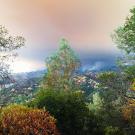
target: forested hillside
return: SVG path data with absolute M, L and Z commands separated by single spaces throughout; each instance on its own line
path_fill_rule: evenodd
M 116 65 L 111 68 L 106 68 L 103 70 L 86 70 L 82 71 L 83 67 L 79 58 L 70 45 L 68 41 L 64 38 L 60 39 L 59 47 L 52 55 L 47 57 L 45 61 L 46 69 L 42 71 L 19 74 L 12 74 L 8 61 L 16 57 L 16 50 L 25 45 L 25 39 L 20 36 L 15 37 L 10 35 L 5 27 L 0 26 L 0 99 L 0 134 L 3 135 L 135 135 L 135 8 L 130 10 L 130 14 L 126 19 L 124 24 L 113 31 L 111 36 L 114 42 L 122 52 L 122 55 L 116 61 Z

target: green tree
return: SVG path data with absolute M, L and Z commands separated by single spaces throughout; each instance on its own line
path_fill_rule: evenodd
M 99 87 L 99 91 L 100 95 L 104 102 L 102 102 L 102 107 L 99 111 L 99 115 L 103 118 L 103 125 L 107 126 L 110 125 L 116 127 L 114 126 L 122 127 L 124 124 L 124 118 L 122 116 L 122 111 L 121 109 L 123 105 L 127 102 L 127 97 L 126 93 L 129 86 L 127 83 L 128 83 L 124 77 L 120 73 L 114 72 L 105 72 L 98 75 L 98 79 L 100 84 Z
M 93 104 L 96 108 L 97 109 L 101 109 L 103 106 L 104 101 L 103 100 L 98 92 L 97 92 L 93 94 Z
M 98 79 L 100 82 L 100 88 L 98 89 L 102 89 L 99 91 L 101 91 L 101 95 L 102 95 L 106 103 L 113 103 L 115 106 L 118 102 L 119 100 L 119 105 L 121 105 L 125 103 L 126 99 L 126 93 L 129 87 L 129 83 L 126 78 L 125 75 L 121 74 L 122 73 L 112 72 L 105 72 L 103 73 L 102 73 L 98 75 Z
M 117 47 L 121 50 L 125 52 L 125 53 L 124 57 L 123 57 L 119 59 L 119 63 L 122 68 L 127 68 L 129 66 L 135 65 L 135 8 L 134 8 L 130 10 L 130 14 L 126 19 L 125 23 L 121 26 L 116 29 L 112 35 L 113 42 L 114 41 L 117 45 Z
M 89 111 L 85 103 L 85 101 L 84 97 L 81 92 L 63 91 L 59 91 L 47 90 L 41 89 L 33 102 L 32 100 L 32 103 L 29 103 L 29 106 L 32 106 L 40 108 L 44 108 L 48 110 L 52 116 L 54 116 L 57 120 L 57 126 L 60 131 L 62 134 L 63 135 L 102 135 L 102 129 L 101 129 L 99 124 L 98 123 L 98 118 L 97 120 L 93 113 Z
M 125 22 L 124 25 L 115 30 L 114 34 L 112 36 L 115 42 L 117 43 L 118 47 L 119 48 L 125 51 L 129 54 L 130 53 L 135 53 L 135 8 L 134 8 L 130 10 L 130 16 L 127 17 Z
M 60 47 L 59 49 L 55 54 L 51 56 L 46 59 L 47 73 L 43 82 L 44 87 L 49 87 L 53 89 L 58 90 L 64 89 L 65 90 L 69 89 L 73 86 L 73 82 L 72 78 L 75 71 L 79 68 L 80 64 L 80 62 L 79 60 L 73 51 L 70 47 L 68 41 L 66 39 L 62 39 L 60 43 Z
M 123 135 L 124 133 L 117 127 L 115 127 L 109 126 L 105 128 L 105 135 Z
M 134 82 L 135 76 L 135 6 L 134 8 L 130 10 L 130 15 L 127 17 L 125 22 L 124 25 L 115 30 L 114 34 L 112 35 L 113 39 L 117 45 L 119 49 L 125 52 L 124 58 L 123 56 L 120 60 L 119 58 L 119 62 L 123 76 L 125 76 L 126 80 L 126 83 L 127 81 L 129 85 L 128 86 L 127 90 L 130 89 Z
M 25 42 L 25 39 L 23 37 L 19 36 L 11 36 L 8 31 L 4 26 L 0 25 L 0 85 L 4 84 L 7 79 L 9 79 L 9 61 L 13 60 L 13 58 L 17 55 L 16 50 L 21 47 L 24 46 Z

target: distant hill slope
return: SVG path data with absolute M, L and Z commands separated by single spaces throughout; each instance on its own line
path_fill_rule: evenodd
M 38 70 L 40 71 L 36 71 L 24 73 L 13 74 L 13 77 L 15 81 L 10 85 L 11 84 L 7 84 L 5 89 L 0 90 L 0 106 L 3 105 L 10 103 L 17 103 L 26 102 L 34 97 L 34 96 L 36 92 L 39 88 L 40 86 L 40 82 L 41 82 L 43 77 L 45 74 L 46 70 Z M 80 84 L 84 90 L 85 88 L 86 93 L 90 93 L 90 91 L 92 91 L 96 85 L 97 84 L 96 75 L 97 74 L 100 72 L 107 71 L 112 71 L 117 70 L 116 66 L 108 65 L 100 65 L 100 66 L 92 68 L 92 66 L 90 67 L 82 68 L 77 72 L 76 73 L 75 79 L 79 86 Z

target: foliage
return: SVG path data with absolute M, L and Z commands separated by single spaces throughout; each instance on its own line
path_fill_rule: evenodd
M 100 107 L 100 110 L 96 110 L 96 114 L 98 114 L 102 117 L 103 121 L 103 125 L 106 126 L 120 127 L 121 128 L 125 126 L 125 121 L 122 114 L 121 109 L 123 105 L 127 102 L 127 91 L 130 85 L 129 86 L 129 82 L 128 82 L 123 74 L 116 72 L 105 72 L 98 75 L 99 82 L 99 90 L 100 96 L 103 101 L 102 103 L 102 107 Z
M 105 128 L 105 135 L 123 135 L 123 132 L 117 127 L 115 127 L 109 126 Z
M 111 88 L 115 87 L 114 83 L 116 80 L 114 79 L 117 79 L 117 73 L 113 72 L 102 72 L 104 73 L 100 73 L 97 78 L 98 78 L 98 79 L 100 83 L 100 87 Z
M 134 90 L 135 92 L 135 78 L 131 86 L 131 90 Z
M 34 102 L 33 100 L 33 106 L 35 106 L 39 108 L 44 108 L 44 107 L 57 119 L 57 123 L 58 127 L 63 134 L 66 135 L 80 135 L 84 134 L 86 135 L 90 133 L 93 135 L 93 133 L 97 131 L 97 135 L 98 134 L 98 130 L 95 129 L 99 127 L 98 126 L 95 119 L 94 120 L 94 115 L 91 114 L 93 113 L 89 113 L 89 111 L 84 101 L 84 100 L 83 96 L 81 92 L 74 92 L 60 91 L 46 90 L 42 89 L 38 94 L 35 100 Z M 30 105 L 32 105 L 31 103 Z
M 100 88 L 102 92 L 101 92 L 104 99 L 106 103 L 114 103 L 112 104 L 116 105 L 116 103 L 115 101 L 119 101 L 117 100 L 121 101 L 119 102 L 120 104 L 118 105 L 121 105 L 125 103 L 126 101 L 126 93 L 130 86 L 130 84 L 128 80 L 127 79 L 124 74 L 115 72 L 105 72 L 100 74 L 99 73 L 98 78 L 100 82 Z
M 43 85 L 46 87 L 50 87 L 51 89 L 60 90 L 62 89 L 67 90 L 71 88 L 73 84 L 72 75 L 73 77 L 74 72 L 79 68 L 80 64 L 80 63 L 79 59 L 78 59 L 73 51 L 70 47 L 68 41 L 66 39 L 62 39 L 60 43 L 60 47 L 58 51 L 53 55 L 49 57 L 46 59 L 47 73 L 43 82 Z
M 126 53 L 124 57 L 123 57 L 119 60 L 120 66 L 120 67 L 122 70 L 124 76 L 125 76 L 127 84 L 128 82 L 129 87 L 127 88 L 129 95 L 126 97 L 127 101 L 123 106 L 122 109 L 123 115 L 126 121 L 127 120 L 130 124 L 130 125 L 134 126 L 135 124 L 135 118 L 134 114 L 135 110 L 134 93 L 135 86 L 134 88 L 135 69 L 135 6 L 134 8 L 130 10 L 130 15 L 127 17 L 125 22 L 124 25 L 115 30 L 114 35 L 113 33 L 112 37 L 120 50 L 124 51 Z M 130 131 L 128 134 L 134 134 L 135 132 L 135 130 L 132 130 L 132 128 L 128 126 L 128 127 Z M 130 94 L 130 97 L 127 97 L 129 96 Z M 133 91 L 131 91 L 132 89 Z M 133 129 L 135 129 L 134 127 Z
M 89 109 L 94 111 L 96 113 L 97 111 L 97 114 L 99 109 L 100 111 L 103 107 L 104 103 L 104 101 L 100 95 L 99 92 L 97 92 L 93 94 L 92 103 L 89 103 L 87 104 Z
M 12 84 L 8 86 L 9 87 L 1 90 L 0 91 L 0 106 L 5 106 L 9 104 L 18 103 L 16 104 L 21 104 L 25 102 L 25 103 L 32 99 L 35 95 L 38 90 L 38 89 L 40 86 L 40 84 L 42 77 L 38 78 L 38 77 L 31 76 L 31 78 L 27 73 L 28 78 L 24 77 L 17 76 L 17 77 L 13 75 L 12 77 L 15 78 L 15 82 Z M 32 74 L 31 72 L 30 74 Z
M 131 66 L 130 66 L 124 69 L 124 72 L 127 80 L 128 80 L 132 83 L 134 81 L 135 75 L 135 65 Z
M 135 73 L 134 75 L 135 71 L 135 35 L 134 37 L 135 33 L 135 8 L 134 8 L 130 10 L 130 16 L 127 17 L 125 22 L 124 25 L 115 30 L 114 35 L 113 33 L 112 37 L 114 41 L 117 45 L 119 49 L 124 50 L 122 51 L 126 52 L 125 56 L 121 58 L 117 61 L 120 61 L 118 62 L 119 66 L 123 71 L 125 74 L 129 82 L 132 83 L 132 82 L 135 77 Z
M 31 109 L 24 106 L 18 105 L 10 105 L 10 106 L 3 108 L 1 112 L 0 119 L 0 123 L 1 127 L 0 128 L 0 132 L 3 134 L 17 134 L 15 135 L 24 134 L 38 135 L 41 134 L 48 135 L 52 134 L 57 135 L 59 134 L 55 125 L 56 121 L 48 112 L 43 110 L 37 109 Z
M 23 46 L 24 46 L 25 42 L 25 39 L 23 37 L 19 36 L 14 37 L 14 36 L 9 35 L 8 31 L 4 26 L 0 25 L 0 84 L 4 84 L 5 82 L 5 81 L 10 79 L 9 76 L 9 66 L 8 62 L 9 60 L 13 60 L 12 58 L 18 54 L 14 51 Z
M 133 99 L 128 100 L 128 103 L 124 106 L 123 107 L 123 115 L 126 121 L 127 119 L 135 128 L 135 100 Z
M 123 26 L 119 27 L 116 31 L 115 29 L 115 32 L 113 36 L 113 38 L 117 44 L 119 48 L 127 52 L 128 53 L 135 53 L 135 38 L 134 34 L 135 36 L 135 30 L 134 32 L 135 26 L 135 8 L 134 8 L 130 10 L 130 16 L 127 17 L 125 22 Z
M 127 102 L 123 105 L 122 109 L 123 115 L 126 121 L 127 120 L 133 126 L 135 123 L 135 118 L 134 114 L 135 110 L 134 93 L 134 92 L 129 90 L 135 90 L 134 86 L 135 70 L 135 8 L 134 8 L 130 10 L 130 15 L 127 17 L 125 22 L 123 26 L 119 27 L 114 33 L 113 36 L 112 36 L 119 49 L 124 50 L 122 51 L 126 52 L 125 56 L 119 60 L 122 68 L 121 68 L 124 75 L 125 75 L 126 81 L 129 85 L 129 87 L 127 89 L 130 96 L 130 97 L 126 96 Z M 134 130 L 131 134 L 134 134 L 135 132 Z M 132 128 L 129 129 L 132 130 Z

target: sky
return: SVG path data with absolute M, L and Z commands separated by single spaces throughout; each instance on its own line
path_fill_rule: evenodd
M 123 24 L 126 17 L 129 13 L 129 9 L 135 6 L 135 0 L 0 0 L 0 24 L 5 26 L 9 31 L 13 35 L 18 35 L 23 36 L 26 40 L 25 47 L 21 48 L 18 52 L 19 55 L 11 66 L 14 72 L 22 72 L 34 70 L 45 69 L 45 58 L 54 52 L 58 49 L 59 40 L 64 37 L 69 41 L 71 46 L 81 60 L 84 65 L 89 65 L 98 66 L 105 62 L 109 64 L 114 61 L 115 57 L 119 54 L 119 52 L 112 40 L 110 36 L 117 27 Z

